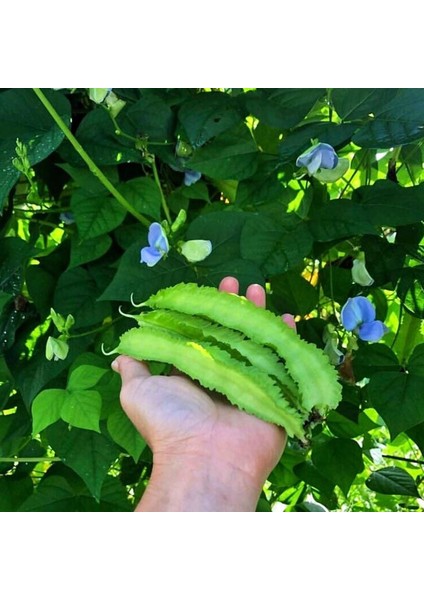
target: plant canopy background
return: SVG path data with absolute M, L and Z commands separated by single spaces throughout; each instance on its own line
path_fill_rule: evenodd
M 132 326 L 118 311 L 131 312 L 130 295 L 141 302 L 159 289 L 183 281 L 216 286 L 226 274 L 239 278 L 242 294 L 251 282 L 266 285 L 269 308 L 277 313 L 290 312 L 297 316 L 299 335 L 324 349 L 325 333 L 332 324 L 344 360 L 338 368 L 343 385 L 343 400 L 324 422 L 315 425 L 307 448 L 292 440 L 263 490 L 257 510 L 316 511 L 422 511 L 424 430 L 424 268 L 423 257 L 424 183 L 422 150 L 424 138 L 424 90 L 413 89 L 113 89 L 116 98 L 125 103 L 118 112 L 104 102 L 93 102 L 87 89 L 65 90 L 8 89 L 0 91 L 0 511 L 132 511 L 147 485 L 152 465 L 152 454 L 119 406 L 120 381 L 100 347 L 113 348 L 122 332 Z M 340 308 L 355 295 L 367 296 L 390 331 L 377 343 L 362 342 L 340 328 Z M 332 145 L 340 158 L 349 158 L 350 168 L 338 181 L 325 184 L 296 167 L 296 159 L 316 140 Z M 147 230 L 152 221 L 172 225 L 183 209 L 187 220 L 170 235 L 170 252 L 153 267 L 140 263 L 140 249 L 147 245 Z M 48 337 L 60 338 L 52 310 L 75 321 L 62 331 L 68 352 L 59 360 L 46 360 Z M 183 240 L 210 239 L 213 252 L 200 262 L 191 263 L 179 252 Z M 352 280 L 352 264 L 362 253 L 374 283 L 365 288 Z M 199 180 L 188 186 L 186 176 L 194 172 Z

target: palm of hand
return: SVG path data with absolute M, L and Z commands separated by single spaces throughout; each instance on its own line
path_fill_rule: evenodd
M 222 398 L 210 395 L 186 377 L 180 375 L 168 376 L 151 376 L 146 366 L 128 357 L 121 357 L 119 368 L 120 372 L 130 374 L 124 379 L 121 394 L 121 401 L 124 409 L 153 451 L 157 460 L 167 460 L 180 456 L 196 456 L 206 451 L 211 459 L 229 461 L 246 472 L 253 471 L 260 465 L 266 470 L 270 471 L 278 461 L 285 443 L 285 433 L 281 428 L 240 411 Z

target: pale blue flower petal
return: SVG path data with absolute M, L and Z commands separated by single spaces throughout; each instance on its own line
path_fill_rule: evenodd
M 150 267 L 156 265 L 162 257 L 163 253 L 159 252 L 154 248 L 148 247 L 144 247 L 141 251 L 141 263 L 146 263 Z
M 191 170 L 186 170 L 184 176 L 184 183 L 186 186 L 190 186 L 195 183 L 201 178 L 202 174 L 199 172 Z
M 364 323 L 359 327 L 358 336 L 361 340 L 369 342 L 375 342 L 380 340 L 388 330 L 387 328 L 381 321 L 375 320 L 375 321 Z
M 328 144 L 322 143 L 317 143 L 297 158 L 296 162 L 296 166 L 302 166 L 306 168 L 310 175 L 315 175 L 319 169 L 326 169 L 330 170 L 335 168 L 337 166 L 339 159 L 333 147 Z
M 375 308 L 369 300 L 360 296 L 359 297 L 351 298 L 346 302 L 341 311 L 341 319 L 343 326 L 347 331 L 351 331 L 361 324 L 374 321 L 375 317 Z

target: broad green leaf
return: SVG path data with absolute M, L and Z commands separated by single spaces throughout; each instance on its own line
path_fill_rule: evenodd
M 384 420 L 388 427 L 393 439 L 400 433 L 421 423 L 424 422 L 424 405 L 423 400 L 424 378 L 423 376 L 405 372 L 380 372 L 373 375 L 367 387 L 367 391 L 372 404 Z
M 66 390 L 60 389 L 46 389 L 41 392 L 35 397 L 31 407 L 33 422 L 33 428 L 32 433 L 34 435 L 40 432 L 50 425 L 56 422 L 60 419 L 62 408 L 69 394 Z
M 105 436 L 96 432 L 75 428 L 69 429 L 67 424 L 61 421 L 49 427 L 46 433 L 48 441 L 58 456 L 62 459 L 63 463 L 76 472 L 83 480 L 95 498 L 99 501 L 103 482 L 112 463 L 117 457 L 119 453 L 119 448 Z
M 73 237 L 71 243 L 71 255 L 69 268 L 73 268 L 92 261 L 96 260 L 104 255 L 109 250 L 112 245 L 112 240 L 109 235 L 104 234 L 88 239 L 83 240 Z
M 355 144 L 363 148 L 390 148 L 410 143 L 424 137 L 424 128 L 422 124 L 411 122 L 385 120 L 379 118 L 368 123 L 358 130 L 353 137 L 352 140 Z
M 226 262 L 229 258 L 234 259 L 240 257 L 240 237 L 242 229 L 250 215 L 240 211 L 235 212 L 231 211 L 220 211 L 202 215 L 192 221 L 187 230 L 186 239 L 207 239 L 211 241 L 212 245 L 212 252 L 202 263 L 202 267 L 212 267 Z
M 12 89 L 0 93 L 0 214 L 8 193 L 19 178 L 19 173 L 11 163 L 15 156 L 16 140 L 18 139 L 26 145 L 31 165 L 35 165 L 50 155 L 62 142 L 64 135 L 31 89 Z M 70 105 L 67 99 L 62 93 L 50 90 L 43 90 L 47 97 L 67 125 L 70 120 Z
M 401 468 L 395 467 L 386 467 L 372 473 L 365 482 L 368 488 L 376 492 L 384 494 L 396 494 L 416 497 L 420 497 L 415 480 L 413 479 L 411 475 Z
M 209 177 L 217 179 L 236 179 L 240 180 L 245 179 L 253 175 L 256 170 L 258 162 L 258 149 L 249 131 L 244 124 L 239 127 L 228 131 L 221 134 L 209 143 L 197 150 L 191 159 L 186 162 L 187 168 L 200 172 Z
M 18 294 L 21 290 L 23 270 L 27 262 L 36 252 L 32 246 L 23 240 L 17 237 L 7 237 L 0 240 L 0 291 L 5 293 L 14 295 Z
M 400 278 L 398 284 L 398 294 L 408 312 L 418 319 L 424 319 L 424 267 L 420 265 L 416 267 L 402 269 L 400 273 Z
M 360 205 L 365 211 L 368 220 L 376 226 L 397 226 L 413 224 L 424 219 L 424 184 L 412 187 L 403 187 L 391 181 L 382 180 L 377 182 L 372 186 L 364 186 L 359 188 L 354 192 L 353 197 L 355 204 Z
M 331 99 L 337 112 L 341 119 L 345 120 L 362 119 L 367 117 L 371 114 L 381 113 L 387 103 L 396 95 L 398 90 L 394 89 L 376 89 L 371 88 L 367 89 L 361 88 L 338 88 L 331 91 Z
M 99 423 L 101 410 L 102 400 L 100 393 L 93 390 L 78 389 L 73 391 L 69 391 L 64 400 L 60 413 L 61 418 L 72 426 L 93 431 L 100 433 Z
M 275 295 L 274 302 L 275 307 L 281 312 L 287 312 L 296 315 L 304 316 L 316 308 L 319 298 L 319 289 L 314 287 L 299 274 L 291 272 L 288 272 L 271 278 L 271 284 L 272 290 Z
M 286 89 L 263 89 L 247 93 L 244 99 L 247 109 L 262 122 L 279 130 L 293 127 L 299 123 L 307 114 L 318 100 L 324 97 L 325 93 L 325 89 Z
M 231 276 L 238 279 L 240 286 L 240 293 L 245 294 L 247 286 L 254 283 L 265 286 L 265 280 L 262 272 L 256 263 L 240 258 L 235 258 L 211 267 L 205 275 L 201 274 L 199 277 L 199 283 L 212 286 L 217 287 L 222 279 L 227 276 Z
M 356 475 L 363 471 L 364 466 L 361 449 L 357 442 L 349 439 L 333 438 L 313 448 L 312 453 L 312 462 L 322 475 L 340 487 L 346 496 Z
M 20 511 L 22 503 L 29 497 L 31 496 L 33 489 L 33 483 L 31 477 L 27 475 L 23 477 L 16 475 L 0 477 L 0 512 L 9 512 Z
M 156 221 L 161 221 L 161 207 L 162 201 L 160 191 L 154 179 L 149 177 L 138 177 L 119 185 L 118 190 L 126 199 L 139 213 L 148 217 L 152 217 Z
M 392 121 L 400 121 L 410 123 L 419 123 L 424 126 L 424 89 L 420 88 L 407 88 L 403 89 L 399 89 L 396 95 L 386 104 L 377 111 L 378 118 L 385 118 Z
M 319 122 L 307 124 L 295 129 L 284 136 L 278 151 L 280 159 L 284 164 L 292 161 L 293 165 L 300 155 L 311 146 L 311 139 L 317 139 L 321 142 L 329 144 L 337 150 L 349 143 L 353 134 L 357 130 L 357 125 L 351 124 L 340 124 Z
M 71 392 L 90 389 L 96 385 L 108 370 L 100 367 L 89 364 L 83 364 L 73 369 L 68 379 L 67 390 Z
M 316 241 L 325 242 L 348 238 L 355 235 L 368 234 L 376 234 L 376 228 L 370 220 L 368 211 L 362 207 L 348 200 L 340 201 L 336 200 L 321 208 L 311 210 L 310 215 L 309 227 L 312 235 Z
M 171 286 L 181 281 L 194 281 L 196 278 L 192 268 L 188 266 L 185 260 L 175 253 L 171 253 L 153 267 L 149 267 L 145 264 L 140 264 L 140 252 L 142 247 L 148 243 L 142 240 L 131 245 L 121 258 L 117 272 L 111 283 L 105 289 L 99 300 L 115 300 L 129 302 L 132 293 L 137 303 L 143 301 L 163 287 Z
M 118 407 L 119 408 L 109 415 L 107 422 L 108 431 L 114 441 L 125 449 L 136 462 L 139 460 L 140 456 L 146 445 L 146 443 L 122 409 Z
M 314 488 L 324 492 L 327 494 L 331 493 L 334 488 L 335 483 L 326 478 L 314 464 L 310 461 L 304 461 L 294 467 L 294 473 L 303 481 Z
M 32 495 L 22 504 L 21 511 L 26 512 L 94 512 L 129 511 L 131 507 L 125 495 L 125 490 L 123 486 L 119 484 L 116 477 L 106 477 L 102 489 L 102 494 L 100 502 L 96 502 L 89 494 L 86 488 L 77 490 L 68 479 L 63 476 L 54 474 L 44 477 Z
M 397 357 L 389 347 L 382 343 L 376 343 L 361 345 L 355 355 L 354 369 L 357 381 L 367 377 L 373 377 L 376 373 L 383 372 L 390 372 L 399 373 L 401 369 Z
M 94 238 L 113 230 L 123 222 L 127 212 L 114 198 L 105 195 L 101 196 L 93 196 L 87 193 L 83 190 L 79 190 L 73 194 L 71 201 L 71 208 L 74 214 L 80 238 L 82 241 Z
M 134 143 L 122 136 L 115 135 L 115 127 L 108 113 L 101 106 L 89 112 L 82 120 L 76 132 L 76 137 L 84 149 L 98 166 L 109 165 L 116 165 L 128 162 L 136 162 L 140 160 L 140 152 L 134 148 Z M 62 145 L 59 152 L 62 158 L 72 166 L 81 167 L 85 167 L 85 163 L 69 143 Z
M 56 311 L 64 315 L 72 314 L 76 320 L 75 328 L 88 327 L 101 322 L 109 313 L 110 307 L 107 302 L 97 302 L 100 292 L 97 283 L 89 272 L 82 267 L 78 267 L 65 271 L 59 278 L 54 297 L 54 307 Z
M 121 112 L 117 120 L 125 133 L 147 139 L 149 143 L 168 141 L 172 136 L 174 121 L 174 117 L 172 112 L 168 105 L 157 95 L 151 92 L 143 91 L 143 97 L 127 109 Z M 154 154 L 156 148 L 152 145 L 150 149 Z
M 178 117 L 187 134 L 189 142 L 196 148 L 201 146 L 212 138 L 242 122 L 243 115 L 238 104 L 235 99 L 225 93 L 219 92 L 202 92 L 183 104 L 179 112 Z

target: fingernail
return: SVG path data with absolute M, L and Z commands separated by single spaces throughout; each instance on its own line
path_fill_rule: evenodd
M 111 367 L 115 372 L 119 373 L 119 360 L 117 359 L 113 359 L 115 360 L 111 363 Z

